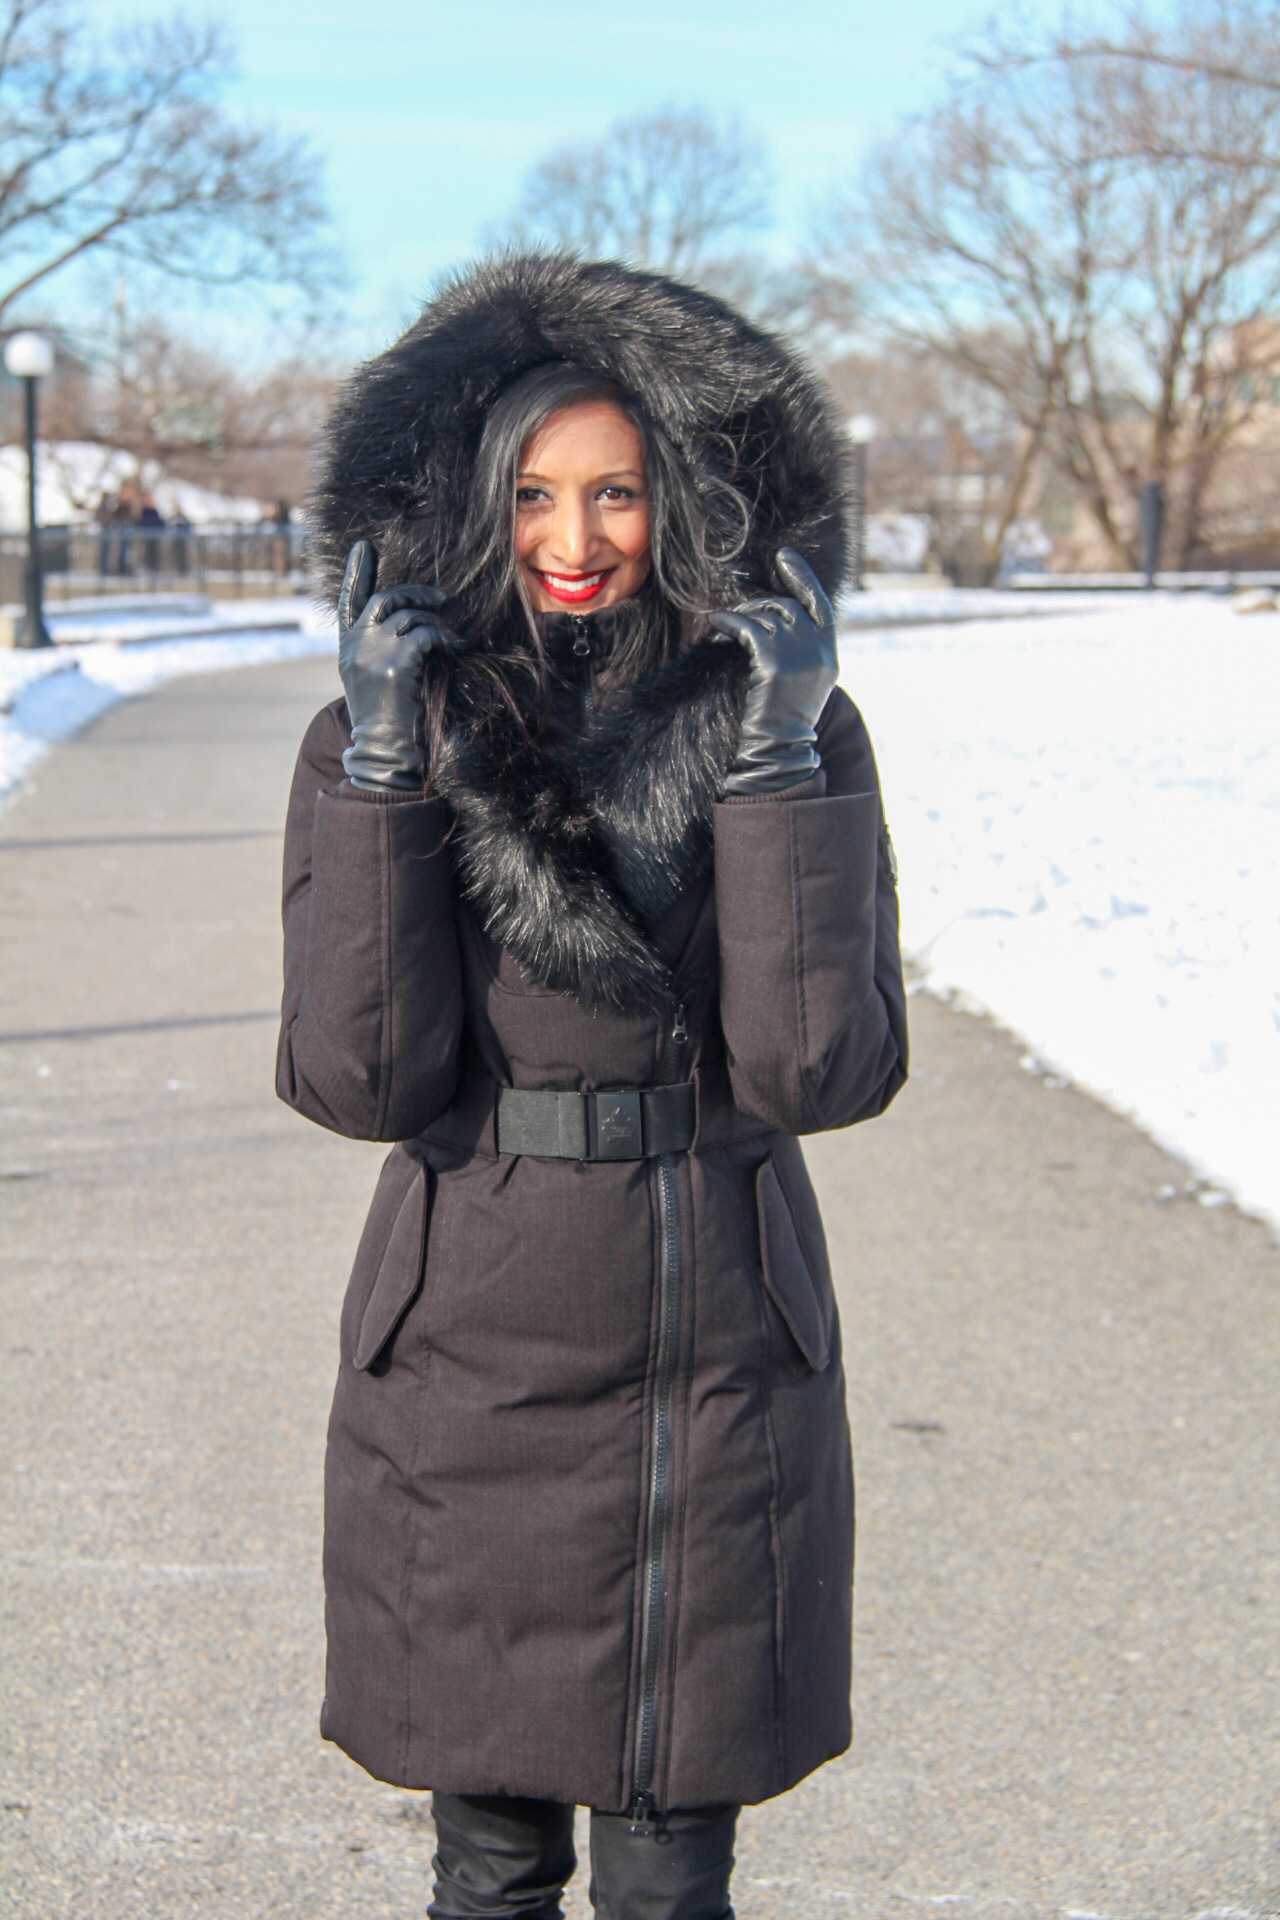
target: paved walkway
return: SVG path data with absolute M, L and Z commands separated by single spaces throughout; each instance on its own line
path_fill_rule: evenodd
M 420 1915 L 432 1842 L 423 1799 L 372 1783 L 315 1733 L 323 1666 L 319 1549 L 322 1447 L 339 1299 L 380 1150 L 331 1138 L 280 1108 L 271 1089 L 278 965 L 278 831 L 294 749 L 308 714 L 337 687 L 328 661 L 181 682 L 113 713 L 41 764 L 36 789 L 0 816 L 4 1259 L 0 1404 L 5 1582 L 0 1912 L 25 1920 Z M 856 1749 L 792 1795 L 745 1816 L 737 1888 L 739 1920 L 838 1920 L 1249 1917 L 1280 1913 L 1280 1249 L 1234 1210 L 1156 1198 L 1185 1175 L 1150 1144 L 1086 1100 L 1021 1072 L 1016 1047 L 982 1023 L 915 1001 L 915 1078 L 885 1122 L 812 1144 L 843 1298 L 860 1495 Z

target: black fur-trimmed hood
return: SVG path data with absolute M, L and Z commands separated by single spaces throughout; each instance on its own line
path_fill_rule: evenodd
M 726 605 L 773 586 L 772 558 L 783 544 L 801 552 L 834 598 L 844 575 L 844 440 L 823 389 L 788 348 L 711 295 L 654 274 L 554 253 L 505 255 L 453 280 L 397 343 L 352 376 L 332 415 L 312 506 L 316 561 L 323 589 L 335 599 L 352 542 L 368 538 L 379 552 L 381 584 L 443 580 L 464 523 L 473 468 L 489 409 L 511 382 L 540 364 L 569 360 L 631 394 L 702 489 L 730 485 L 751 510 L 746 543 L 722 576 Z M 459 885 L 485 927 L 541 984 L 593 1006 L 652 1007 L 671 987 L 650 930 L 710 859 L 712 808 L 735 748 L 744 674 L 741 651 L 712 639 L 688 642 L 682 655 L 614 693 L 577 735 L 542 731 L 534 714 L 519 720 L 464 661 L 452 672 L 433 784 L 456 815 L 451 844 Z M 481 642 L 463 589 L 450 604 L 453 623 Z
M 363 537 L 378 548 L 382 584 L 440 579 L 463 524 L 472 470 L 486 416 L 496 397 L 519 376 L 539 364 L 569 360 L 615 383 L 634 398 L 693 472 L 729 482 L 753 507 L 750 533 L 731 582 L 740 597 L 772 585 L 772 555 L 785 544 L 805 555 L 833 599 L 845 575 L 844 444 L 836 414 L 819 383 L 782 342 L 751 324 L 717 298 L 659 275 L 560 254 L 503 255 L 453 279 L 394 345 L 359 369 L 344 388 L 330 420 L 312 507 L 316 559 L 323 589 L 336 600 L 349 547 Z

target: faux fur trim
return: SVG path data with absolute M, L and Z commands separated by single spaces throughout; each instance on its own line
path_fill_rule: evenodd
M 784 544 L 802 552 L 834 598 L 845 570 L 844 492 L 846 443 L 827 392 L 791 349 L 711 295 L 659 275 L 561 253 L 505 254 L 455 278 L 391 348 L 359 369 L 346 385 L 330 420 L 312 507 L 315 556 L 324 590 L 336 599 L 350 545 L 367 537 L 379 551 L 383 584 L 445 578 L 465 515 L 471 476 L 485 419 L 497 395 L 531 367 L 565 359 L 607 378 L 634 396 L 688 466 L 709 485 L 727 481 L 752 508 L 748 538 L 726 585 L 733 599 L 773 586 L 772 556 Z
M 711 856 L 713 806 L 735 750 L 748 663 L 740 648 L 708 640 L 622 689 L 581 735 L 544 739 L 532 736 L 463 661 L 455 667 L 448 697 L 444 746 L 433 775 L 434 786 L 456 816 L 451 845 L 459 885 L 489 935 L 507 949 L 541 985 L 590 1005 L 634 1011 L 651 1008 L 669 996 L 672 982 L 648 932 L 707 866 Z
M 314 552 L 324 590 L 336 597 L 350 545 L 364 537 L 378 548 L 382 583 L 447 580 L 464 521 L 480 436 L 495 398 L 527 369 L 568 360 L 606 378 L 634 397 L 705 492 L 729 485 L 750 509 L 744 546 L 717 586 L 731 605 L 773 585 L 773 554 L 784 544 L 801 552 L 833 597 L 843 579 L 845 441 L 830 398 L 790 348 L 711 295 L 661 276 L 560 253 L 506 254 L 454 279 L 394 346 L 356 372 L 333 411 L 313 503 Z M 671 982 L 648 932 L 710 857 L 712 804 L 733 754 L 746 664 L 738 648 L 701 641 L 673 663 L 633 683 L 576 739 L 520 727 L 465 659 L 452 670 L 445 749 L 432 777 L 456 815 L 452 843 L 461 885 L 486 927 L 544 985 L 594 1006 L 647 1007 L 667 994 Z M 493 642 L 472 625 L 465 587 L 455 601 L 459 631 Z

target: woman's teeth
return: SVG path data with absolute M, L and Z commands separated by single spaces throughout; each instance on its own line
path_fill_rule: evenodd
M 559 576 L 545 571 L 541 576 L 550 591 L 567 597 L 592 598 L 608 578 L 609 569 L 594 574 L 574 577 Z

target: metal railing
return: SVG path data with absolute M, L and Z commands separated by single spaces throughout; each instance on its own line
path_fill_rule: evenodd
M 265 523 L 258 526 L 226 525 L 196 529 L 139 527 L 131 525 L 44 527 L 39 532 L 45 599 L 50 603 L 84 595 L 143 594 L 152 591 L 197 591 L 215 598 L 258 597 L 307 591 L 307 552 L 305 527 Z M 0 604 L 23 600 L 27 551 L 26 534 L 0 534 Z

